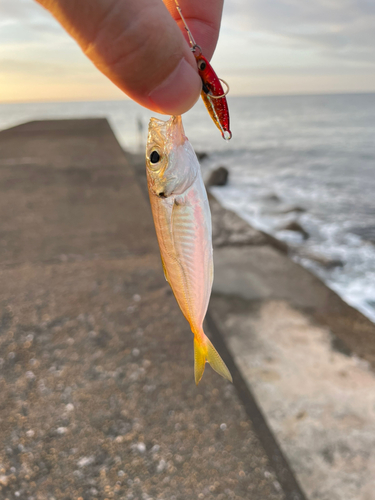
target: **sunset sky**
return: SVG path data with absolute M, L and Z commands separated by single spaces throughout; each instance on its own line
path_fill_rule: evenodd
M 375 92 L 375 0 L 226 0 L 220 39 L 213 60 L 213 64 L 218 74 L 230 83 L 232 95 L 254 95 L 316 93 Z M 119 99 L 125 96 L 86 59 L 76 44 L 47 12 L 32 0 L 0 0 L 0 101 L 71 100 Z

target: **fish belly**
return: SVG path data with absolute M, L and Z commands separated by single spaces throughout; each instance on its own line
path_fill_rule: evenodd
M 194 334 L 198 337 L 202 331 L 202 324 L 206 313 L 211 292 L 213 277 L 212 233 L 210 211 L 206 192 L 200 172 L 194 182 L 186 192 L 177 196 L 172 196 L 167 199 L 161 199 L 151 194 L 151 205 L 165 274 L 181 310 L 188 321 Z

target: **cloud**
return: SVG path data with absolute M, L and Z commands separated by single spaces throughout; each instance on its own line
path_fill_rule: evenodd
M 22 24 L 32 24 L 36 21 L 42 19 L 47 22 L 50 21 L 50 16 L 47 11 L 35 2 L 31 0 L 2 0 L 1 7 L 1 17 L 0 24 L 5 23 L 14 22 L 12 23 L 22 22 Z
M 38 4 L 31 0 L 1 0 L 0 35 L 0 45 L 17 41 L 22 42 L 55 35 L 61 36 L 65 33 L 56 20 L 43 8 Z
M 213 61 L 214 66 L 219 75 L 230 82 L 232 94 L 246 94 L 357 91 L 375 91 L 375 0 L 225 0 L 223 21 L 220 39 Z M 102 76 L 85 57 L 77 45 L 50 14 L 33 0 L 0 0 L 0 100 L 17 100 L 53 98 L 62 99 L 91 96 L 101 98 L 122 95 L 119 90 Z
M 280 38 L 280 43 L 292 46 L 310 47 L 328 57 L 333 58 L 357 60 L 358 58 L 371 64 L 375 64 L 374 48 L 375 44 L 375 0 L 315 0 L 311 1 L 291 0 L 227 0 L 225 8 L 225 22 L 231 27 L 254 33 L 266 33 Z

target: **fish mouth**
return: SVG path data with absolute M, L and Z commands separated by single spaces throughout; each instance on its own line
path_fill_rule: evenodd
M 182 119 L 180 115 L 175 115 L 166 121 L 151 117 L 149 124 L 149 140 L 157 142 L 161 139 L 164 143 L 168 142 L 176 146 L 182 145 L 187 140 L 182 123 Z
M 182 122 L 182 117 L 179 115 L 175 116 L 172 116 L 170 120 L 169 119 L 170 125 L 170 127 L 173 128 L 173 134 L 176 139 L 181 139 L 181 143 L 185 142 L 186 138 Z

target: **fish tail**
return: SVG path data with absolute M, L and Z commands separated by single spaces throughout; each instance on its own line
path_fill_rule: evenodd
M 194 337 L 194 356 L 195 364 L 194 362 L 195 381 L 197 386 L 203 375 L 205 367 L 205 363 L 208 362 L 215 371 L 222 376 L 231 382 L 232 382 L 232 378 L 230 372 L 208 337 L 201 331 L 199 337 L 200 338 Z

